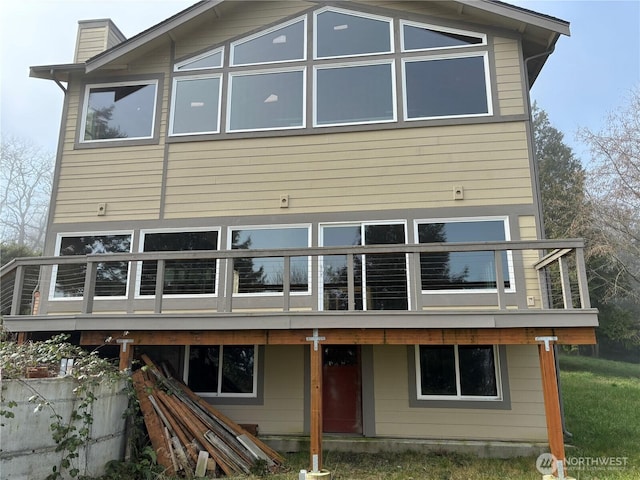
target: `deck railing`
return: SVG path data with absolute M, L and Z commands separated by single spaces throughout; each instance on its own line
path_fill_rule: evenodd
M 377 310 L 428 311 L 432 309 L 472 308 L 495 309 L 590 309 L 582 240 L 527 241 L 421 244 L 253 250 L 156 252 L 20 258 L 0 268 L 2 316 L 30 316 L 60 313 L 87 314 L 104 312 L 133 314 L 140 312 L 160 314 L 180 311 L 220 313 L 245 313 L 249 311 L 322 312 Z

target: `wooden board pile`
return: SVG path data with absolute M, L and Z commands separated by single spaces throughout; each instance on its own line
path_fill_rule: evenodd
M 274 472 L 282 467 L 284 460 L 280 455 L 250 433 L 217 410 L 193 392 L 183 383 L 160 371 L 146 355 L 142 357 L 149 368 L 136 371 L 132 378 L 149 436 L 157 456 L 158 463 L 165 468 L 167 474 L 175 475 L 180 474 L 188 478 L 210 476 L 216 476 L 221 473 L 228 475 L 248 474 L 256 463 Z

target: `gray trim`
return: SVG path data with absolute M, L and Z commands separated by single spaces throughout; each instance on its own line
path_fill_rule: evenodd
M 164 90 L 164 82 L 165 76 L 163 72 L 156 74 L 150 74 L 127 76 L 122 76 L 106 77 L 98 79 L 94 78 L 84 78 L 80 83 L 80 89 L 78 111 L 74 141 L 74 150 L 131 146 L 154 145 L 159 143 L 160 135 L 160 126 L 162 118 L 162 106 Z M 137 81 L 146 81 L 153 80 L 157 81 L 155 105 L 155 115 L 153 137 L 146 139 L 137 139 L 110 141 L 99 141 L 84 143 L 80 141 L 83 118 L 85 107 L 87 85 L 95 85 L 116 83 L 121 82 L 134 83 Z
M 472 400 L 422 400 L 417 399 L 416 356 L 415 344 L 407 347 L 408 361 L 409 385 L 409 406 L 412 408 L 458 408 L 471 409 L 494 410 L 511 410 L 511 405 L 509 379 L 507 363 L 506 345 L 498 345 L 498 356 L 502 394 L 502 398 L 499 400 L 476 401 Z
M 163 138 L 164 145 L 163 152 L 163 158 L 162 175 L 160 193 L 160 201 L 158 217 L 161 221 L 165 215 L 166 200 L 167 180 L 169 164 L 169 160 L 170 146 L 167 141 L 169 137 L 169 130 L 172 98 L 173 94 L 173 74 L 170 73 L 168 85 L 167 108 L 167 112 L 165 134 Z M 175 43 L 172 38 L 170 43 L 169 66 L 169 72 L 174 72 L 173 71 L 173 67 L 175 59 Z M 161 101 L 165 101 L 163 97 Z M 162 111 L 162 104 L 160 109 Z
M 365 437 L 375 437 L 376 435 L 375 395 L 374 380 L 375 375 L 373 345 L 360 345 L 361 375 L 361 388 L 362 410 L 362 435 Z
M 257 396 L 252 398 L 240 397 L 200 397 L 212 405 L 264 405 L 264 400 L 265 360 L 265 345 L 258 345 L 258 361 Z
M 117 314 L 109 313 L 117 307 L 108 301 L 95 300 L 94 314 L 70 314 L 61 312 L 54 315 L 29 315 L 5 316 L 3 320 L 8 331 L 88 331 L 121 330 L 135 331 L 142 330 L 164 330 L 171 331 L 194 330 L 274 330 L 368 328 L 390 329 L 415 328 L 421 329 L 444 328 L 448 329 L 463 328 L 539 328 L 598 327 L 598 309 L 579 309 L 555 310 L 533 309 L 523 310 L 509 309 L 467 310 L 391 311 L 250 312 L 218 313 L 211 309 L 202 313 Z M 49 302 L 50 306 L 59 303 L 68 310 L 71 302 Z M 73 302 L 76 311 L 80 311 L 81 299 Z M 107 309 L 100 313 L 100 306 Z M 123 304 L 122 311 L 126 308 Z
M 225 228 L 246 225 L 256 226 L 261 225 L 267 226 L 277 224 L 310 224 L 330 222 L 346 222 L 379 221 L 405 219 L 411 223 L 414 219 L 435 218 L 440 218 L 502 216 L 509 216 L 510 220 L 522 215 L 536 215 L 532 204 L 510 204 L 503 205 L 468 206 L 464 205 L 448 207 L 354 211 L 350 212 L 302 213 L 288 213 L 288 209 L 282 209 L 283 213 L 276 215 L 255 215 L 170 219 L 136 220 L 133 226 L 130 220 L 114 221 L 101 221 L 66 223 L 49 225 L 48 234 L 83 232 L 89 231 L 130 230 L 135 226 L 135 230 L 165 228 L 175 228 L 222 227 L 221 238 L 226 238 Z M 54 255 L 55 241 L 50 252 L 44 252 L 48 255 Z M 511 225 L 513 229 L 517 226 L 517 222 Z M 227 249 L 222 243 L 221 250 Z

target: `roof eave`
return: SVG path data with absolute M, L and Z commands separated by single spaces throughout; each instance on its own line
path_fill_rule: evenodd
M 223 0 L 204 0 L 184 10 L 164 21 L 150 28 L 114 47 L 91 58 L 86 61 L 86 72 L 89 73 L 94 70 L 98 69 L 116 60 L 122 56 L 148 43 L 169 33 L 174 29 L 222 3 Z
M 30 68 L 29 77 L 50 80 L 55 80 L 65 82 L 69 82 L 69 75 L 73 73 L 85 73 L 85 63 L 77 63 L 75 64 L 60 64 L 54 65 L 32 66 Z
M 570 36 L 570 26 L 569 22 L 553 17 L 519 7 L 496 0 L 455 0 L 464 5 L 475 8 L 491 13 L 526 23 L 555 32 L 563 35 Z

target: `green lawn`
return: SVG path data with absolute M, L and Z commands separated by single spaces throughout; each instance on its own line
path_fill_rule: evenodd
M 573 435 L 573 441 L 567 447 L 567 459 L 571 462 L 591 463 L 591 466 L 569 467 L 569 474 L 580 480 L 640 480 L 640 365 L 586 358 L 563 356 L 561 360 L 562 371 L 561 375 L 567 427 Z M 435 454 L 423 455 L 408 452 L 404 454 L 352 454 L 325 452 L 324 466 L 331 471 L 335 480 L 397 480 L 422 479 L 441 480 L 496 479 L 541 480 L 541 475 L 535 468 L 535 458 L 520 458 L 511 460 L 481 459 L 471 456 L 447 454 Z M 287 455 L 289 472 L 267 477 L 273 480 L 296 479 L 299 470 L 308 466 L 308 454 Z M 596 460 L 600 462 L 609 457 L 614 457 L 614 461 L 625 462 L 627 466 L 610 468 L 592 465 Z

